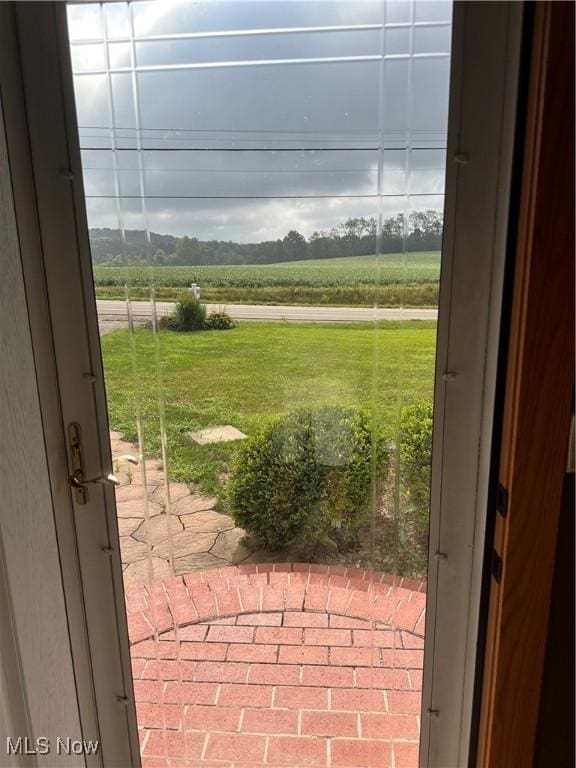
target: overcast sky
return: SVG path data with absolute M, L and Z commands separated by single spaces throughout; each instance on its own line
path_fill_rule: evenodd
M 127 4 L 69 5 L 69 26 L 90 227 L 119 227 L 119 208 L 126 229 L 149 229 L 159 233 L 251 242 L 281 237 L 291 228 L 309 236 L 314 230 L 332 227 L 351 216 L 391 215 L 409 208 L 442 208 L 448 93 L 451 3 L 441 0 L 403 0 L 335 2 L 331 0 L 200 0 L 160 0 Z M 142 189 L 147 215 L 142 214 Z

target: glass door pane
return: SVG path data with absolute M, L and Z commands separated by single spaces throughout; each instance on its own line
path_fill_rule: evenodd
M 199 2 L 69 4 L 68 23 L 115 469 L 119 480 L 116 497 L 142 756 L 144 766 L 418 766 L 424 633 L 433 392 L 450 64 L 451 2 L 426 0 L 232 2 L 203 0 Z

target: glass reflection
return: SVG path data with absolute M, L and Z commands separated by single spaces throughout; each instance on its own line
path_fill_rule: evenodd
M 345 764 L 352 754 L 362 765 L 417 765 L 425 592 L 433 374 L 440 261 L 448 91 L 451 4 L 442 1 L 390 0 L 359 2 L 215 2 L 70 4 L 68 14 L 86 200 L 100 316 L 113 454 L 137 453 L 139 466 L 123 469 L 117 504 L 143 761 L 189 759 L 198 764 L 298 764 L 300 746 L 316 765 Z

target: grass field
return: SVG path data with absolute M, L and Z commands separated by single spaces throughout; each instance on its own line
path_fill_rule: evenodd
M 170 476 L 176 480 L 199 483 L 205 491 L 220 493 L 235 443 L 199 447 L 184 434 L 204 426 L 231 424 L 249 435 L 268 419 L 299 407 L 326 404 L 357 405 L 375 409 L 380 421 L 391 424 L 400 401 L 404 404 L 432 397 L 436 327 L 435 322 L 384 322 L 377 328 L 369 324 L 340 325 L 320 324 L 246 323 L 229 332 L 159 333 L 157 352 L 153 334 L 145 330 L 136 331 L 132 345 L 128 331 L 118 331 L 102 337 L 102 343 L 111 427 L 136 442 L 136 412 L 141 410 L 145 453 L 156 458 L 160 455 L 159 401 L 163 399 L 169 450 Z M 155 362 L 158 350 L 160 359 L 159 372 Z
M 116 267 L 98 266 L 93 269 L 98 298 L 121 298 L 124 294 L 124 285 L 129 285 L 132 298 L 147 298 L 150 282 L 154 284 L 159 299 L 175 299 L 179 291 L 195 281 L 202 287 L 202 299 L 211 302 L 372 305 L 376 295 L 381 306 L 432 306 L 436 303 L 440 264 L 440 255 L 437 251 L 420 253 L 394 254 L 314 260 L 263 265 L 179 267 Z

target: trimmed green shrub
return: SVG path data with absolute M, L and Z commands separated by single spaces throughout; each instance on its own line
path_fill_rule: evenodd
M 228 330 L 236 327 L 236 324 L 232 318 L 225 312 L 209 313 L 205 323 L 205 328 L 208 330 Z
M 426 536 L 428 532 L 430 493 L 430 483 L 432 440 L 433 406 L 431 402 L 421 402 L 406 407 L 402 409 L 400 420 L 400 466 L 401 482 L 407 502 L 409 516 L 416 526 L 419 534 Z
M 173 314 L 169 317 L 168 326 L 169 330 L 185 332 L 204 330 L 206 323 L 206 309 L 204 305 L 192 295 L 185 295 L 178 300 Z
M 296 541 L 335 547 L 355 532 L 366 519 L 372 481 L 372 437 L 369 419 L 360 411 L 334 406 L 326 406 L 316 410 L 300 410 L 270 424 L 257 434 L 241 444 L 236 455 L 229 487 L 230 508 L 236 523 L 258 538 L 267 549 L 273 550 Z M 383 455 L 382 441 L 378 440 L 377 460 L 381 460 Z
M 175 311 L 167 318 L 165 327 L 170 330 L 184 332 L 207 330 L 226 330 L 236 327 L 236 323 L 232 319 L 227 313 L 223 312 L 212 313 L 207 315 L 206 308 L 193 294 L 187 294 L 182 296 L 176 303 Z

